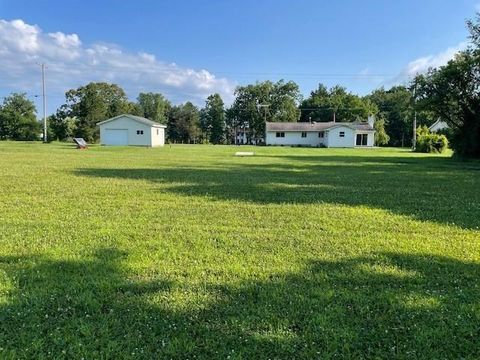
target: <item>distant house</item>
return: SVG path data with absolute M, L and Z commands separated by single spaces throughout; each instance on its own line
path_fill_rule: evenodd
M 450 128 L 446 122 L 439 119 L 436 122 L 429 127 L 429 131 L 434 133 L 439 131 L 442 130 Z
M 266 122 L 266 145 L 309 146 L 342 147 L 346 148 L 353 147 L 373 147 L 375 131 L 373 127 L 374 118 L 370 117 L 367 122 L 356 123 L 338 122 Z
M 234 136 L 234 143 L 237 145 L 243 145 L 248 143 L 248 134 L 249 130 L 248 127 L 242 127 L 235 129 Z
M 235 146 L 236 145 L 255 145 L 259 143 L 261 143 L 262 139 L 255 138 L 254 134 L 250 131 L 250 128 L 248 122 L 246 122 L 234 128 L 233 138 Z
M 166 126 L 142 117 L 140 117 L 128 114 L 124 114 L 96 123 L 100 128 L 100 141 L 102 145 L 119 146 L 125 146 L 129 145 L 155 147 L 158 146 L 163 146 L 165 142 L 165 130 Z

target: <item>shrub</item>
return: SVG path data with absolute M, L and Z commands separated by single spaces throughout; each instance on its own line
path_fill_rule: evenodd
M 446 136 L 440 134 L 430 133 L 427 127 L 425 126 L 417 128 L 417 141 L 415 151 L 425 153 L 441 153 L 445 151 L 448 147 L 448 141 Z

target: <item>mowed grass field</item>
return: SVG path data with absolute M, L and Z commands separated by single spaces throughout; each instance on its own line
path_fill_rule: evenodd
M 329 358 L 480 359 L 480 162 L 457 162 L 448 157 L 418 154 L 396 149 L 308 149 L 272 147 L 174 146 L 156 149 L 99 147 L 79 151 L 69 144 L 52 144 L 0 142 L 0 358 L 133 359 L 266 359 Z M 234 157 L 238 150 L 255 150 L 255 157 Z

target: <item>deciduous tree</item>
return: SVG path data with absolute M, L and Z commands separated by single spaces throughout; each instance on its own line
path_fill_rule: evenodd
M 292 81 L 286 82 L 281 80 L 275 83 L 268 81 L 237 87 L 235 92 L 236 98 L 229 112 L 229 119 L 232 127 L 244 126 L 248 126 L 251 140 L 257 141 L 263 138 L 265 130 L 265 121 L 282 122 L 293 122 L 298 121 L 299 115 L 298 103 L 300 99 L 300 94 L 298 85 Z
M 363 98 L 349 92 L 345 88 L 338 85 L 328 89 L 324 84 L 319 84 L 318 88 L 311 92 L 310 96 L 300 104 L 301 116 L 300 121 L 315 121 L 320 122 L 337 121 L 350 122 L 367 119 L 369 115 L 377 114 L 378 108 L 367 98 Z
M 25 140 L 38 140 L 41 132 L 41 126 L 36 117 L 36 109 L 34 103 L 26 97 L 26 93 L 14 93 L 4 99 L 2 106 L 0 108 L 0 139 Z
M 470 20 L 467 24 L 471 34 L 472 46 L 466 50 L 460 52 L 446 65 L 435 69 L 431 69 L 427 74 L 418 76 L 416 81 L 420 98 L 420 105 L 429 110 L 446 122 L 451 128 L 453 133 L 451 145 L 457 155 L 462 156 L 480 158 L 480 39 L 480 17 L 477 13 L 476 22 Z
M 96 123 L 109 118 L 125 113 L 130 113 L 134 108 L 134 104 L 129 101 L 123 89 L 116 84 L 102 83 L 104 82 L 96 83 L 92 82 L 84 86 L 66 92 L 66 103 L 64 107 L 64 115 L 71 117 L 75 117 L 78 121 L 76 135 L 84 138 L 88 141 L 96 141 L 99 137 L 99 131 Z
M 155 93 L 150 92 L 146 93 L 140 93 L 137 100 L 139 115 L 162 124 L 167 124 L 168 119 L 167 118 L 168 111 L 170 110 L 171 106 L 170 102 L 160 93 Z

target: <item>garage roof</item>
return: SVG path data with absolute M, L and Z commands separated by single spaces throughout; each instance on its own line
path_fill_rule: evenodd
M 143 117 L 141 117 L 129 114 L 122 114 L 112 118 L 102 121 L 96 124 L 96 125 L 100 125 L 113 121 L 122 117 L 127 117 L 135 121 L 154 127 L 166 128 L 166 126 L 162 124 L 156 122 Z

